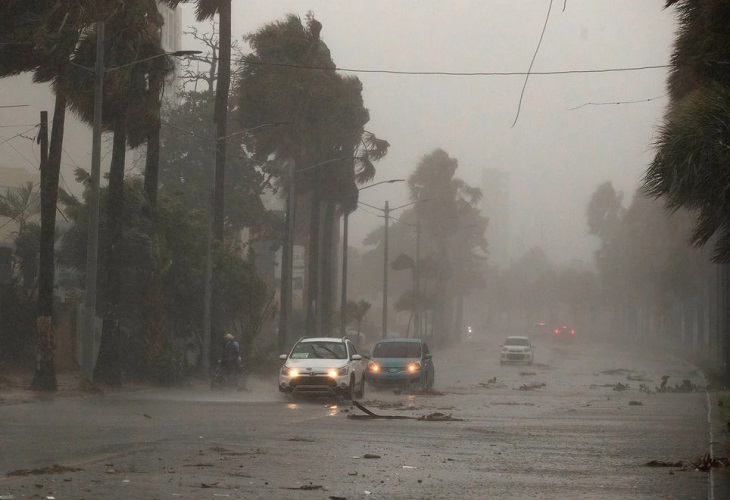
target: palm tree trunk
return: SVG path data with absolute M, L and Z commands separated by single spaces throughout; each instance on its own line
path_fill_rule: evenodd
M 320 250 L 319 248 L 320 236 L 321 202 L 319 190 L 316 185 L 311 191 L 310 200 L 310 218 L 308 255 L 307 297 L 305 326 L 307 335 L 314 335 L 316 331 L 318 312 L 320 305 L 317 301 L 318 297 L 319 269 Z
M 322 229 L 321 268 L 322 272 L 320 277 L 319 288 L 320 303 L 319 312 L 321 328 L 321 334 L 331 335 L 332 327 L 333 298 L 334 284 L 334 270 L 333 247 L 335 216 L 334 203 L 328 200 L 325 201 L 323 226 Z
M 106 266 L 105 311 L 102 332 L 102 336 L 98 359 L 94 371 L 94 380 L 114 386 L 122 385 L 121 338 L 120 318 L 118 311 L 121 293 L 121 256 L 119 250 L 123 236 L 123 205 L 124 173 L 126 149 L 126 137 L 125 118 L 122 116 L 117 118 L 114 131 L 113 148 L 107 197 L 107 234 L 105 255 L 107 260 Z
M 56 91 L 50 150 L 48 149 L 47 116 L 41 124 L 41 224 L 38 284 L 38 316 L 37 320 L 38 338 L 37 364 L 31 387 L 35 390 L 57 390 L 55 358 L 55 349 L 53 325 L 53 308 L 55 261 L 54 243 L 55 239 L 56 208 L 58 195 L 58 185 L 62 152 L 62 147 L 65 123 L 66 99 L 64 92 Z
M 231 74 L 231 0 L 222 0 L 219 5 L 219 70 L 216 88 L 214 119 L 216 127 L 217 146 L 216 151 L 214 204 L 214 236 L 218 242 L 222 242 L 224 235 L 224 200 L 226 145 L 227 127 L 227 113 Z

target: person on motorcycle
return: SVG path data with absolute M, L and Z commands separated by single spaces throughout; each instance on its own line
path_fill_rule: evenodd
M 224 337 L 225 344 L 221 361 L 221 367 L 225 374 L 235 374 L 239 369 L 241 361 L 239 344 L 231 333 L 226 333 Z

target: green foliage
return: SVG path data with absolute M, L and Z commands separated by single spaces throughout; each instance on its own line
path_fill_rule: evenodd
M 211 149 L 211 135 L 214 95 L 209 92 L 185 92 L 180 95 L 181 104 L 165 111 L 161 136 L 161 151 L 159 177 L 160 191 L 180 198 L 186 206 L 205 211 L 210 202 L 209 189 L 212 174 L 213 160 Z M 282 225 L 280 218 L 265 209 L 260 196 L 263 191 L 272 187 L 270 180 L 276 171 L 273 166 L 265 162 L 254 162 L 248 155 L 242 144 L 243 139 L 242 130 L 233 124 L 231 128 L 226 168 L 225 205 L 226 222 L 230 233 L 237 232 L 245 227 L 254 227 L 266 233 L 268 238 L 279 241 L 281 237 Z
M 162 192 L 152 219 L 147 214 L 151 213 L 140 180 L 133 179 L 125 183 L 124 230 L 120 252 L 123 277 L 119 313 L 125 335 L 124 348 L 127 373 L 141 373 L 160 383 L 176 382 L 181 371 L 182 355 L 170 347 L 176 339 L 199 338 L 202 329 L 205 265 L 205 250 L 206 214 L 202 211 L 191 210 L 177 197 Z M 214 248 L 215 305 L 224 324 L 233 325 L 243 317 L 259 315 L 270 296 L 249 259 L 243 256 L 239 246 L 228 244 Z M 69 206 L 68 215 L 72 223 L 61 242 L 58 254 L 61 263 L 83 275 L 85 271 L 86 203 L 64 197 Z M 105 188 L 101 192 L 100 240 L 107 238 Z M 167 340 L 159 349 L 154 341 L 160 318 L 164 316 L 164 335 Z M 160 310 L 151 309 L 151 305 L 160 303 Z M 154 281 L 158 286 L 149 288 Z
M 727 40 L 730 29 L 730 7 L 726 2 L 716 1 L 700 2 L 688 0 L 668 0 L 667 6 L 676 5 L 679 25 L 672 55 L 672 66 L 668 80 L 670 95 L 670 103 L 656 141 L 656 154 L 644 177 L 644 189 L 650 196 L 663 198 L 672 211 L 684 207 L 695 211 L 697 217 L 692 238 L 693 245 L 704 246 L 713 240 L 714 252 L 713 259 L 717 262 L 730 263 L 730 176 L 728 170 L 727 130 L 730 125 L 730 72 L 726 63 L 730 55 Z

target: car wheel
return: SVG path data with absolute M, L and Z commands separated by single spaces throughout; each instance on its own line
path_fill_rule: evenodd
M 366 385 L 365 381 L 365 377 L 363 376 L 361 380 L 360 387 L 357 396 L 360 399 L 364 398 L 365 394 L 365 385 Z
M 435 382 L 435 373 L 432 373 L 430 378 L 429 378 L 427 386 L 427 390 L 432 390 Z

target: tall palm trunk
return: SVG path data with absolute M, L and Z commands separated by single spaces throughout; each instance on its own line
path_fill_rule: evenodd
M 227 126 L 227 113 L 231 74 L 231 0 L 221 0 L 219 6 L 219 70 L 216 87 L 214 119 L 216 127 L 216 154 L 214 200 L 214 237 L 222 243 L 224 235 L 224 206 L 225 170 Z
M 321 270 L 318 293 L 320 306 L 318 309 L 320 326 L 322 335 L 330 335 L 332 330 L 333 294 L 335 288 L 334 283 L 334 239 L 335 211 L 334 202 L 325 199 L 324 204 L 324 214 L 321 231 L 322 233 L 322 246 L 320 250 L 321 262 Z
M 305 326 L 307 335 L 311 336 L 316 334 L 318 313 L 320 306 L 318 302 L 319 294 L 319 277 L 320 241 L 321 199 L 318 184 L 313 187 L 310 196 L 310 212 L 309 231 L 307 277 L 307 291 L 306 296 L 307 300 Z
M 113 148 L 107 197 L 107 234 L 105 254 L 106 262 L 105 310 L 99 354 L 94 373 L 94 379 L 115 386 L 122 385 L 122 349 L 119 305 L 121 294 L 121 260 L 120 247 L 123 236 L 123 205 L 124 173 L 126 150 L 126 136 L 125 117 L 121 116 L 116 119 L 114 131 Z
M 38 347 L 36 368 L 31 388 L 38 390 L 57 390 L 55 358 L 55 347 L 53 327 L 53 306 L 55 263 L 55 254 L 54 250 L 56 211 L 59 178 L 67 101 L 66 94 L 61 90 L 57 90 L 55 100 L 50 147 L 46 152 L 46 145 L 42 144 L 41 193 L 41 224 L 38 284 L 38 316 L 37 320 L 38 336 Z M 41 131 L 43 143 L 47 133 L 47 122 Z

